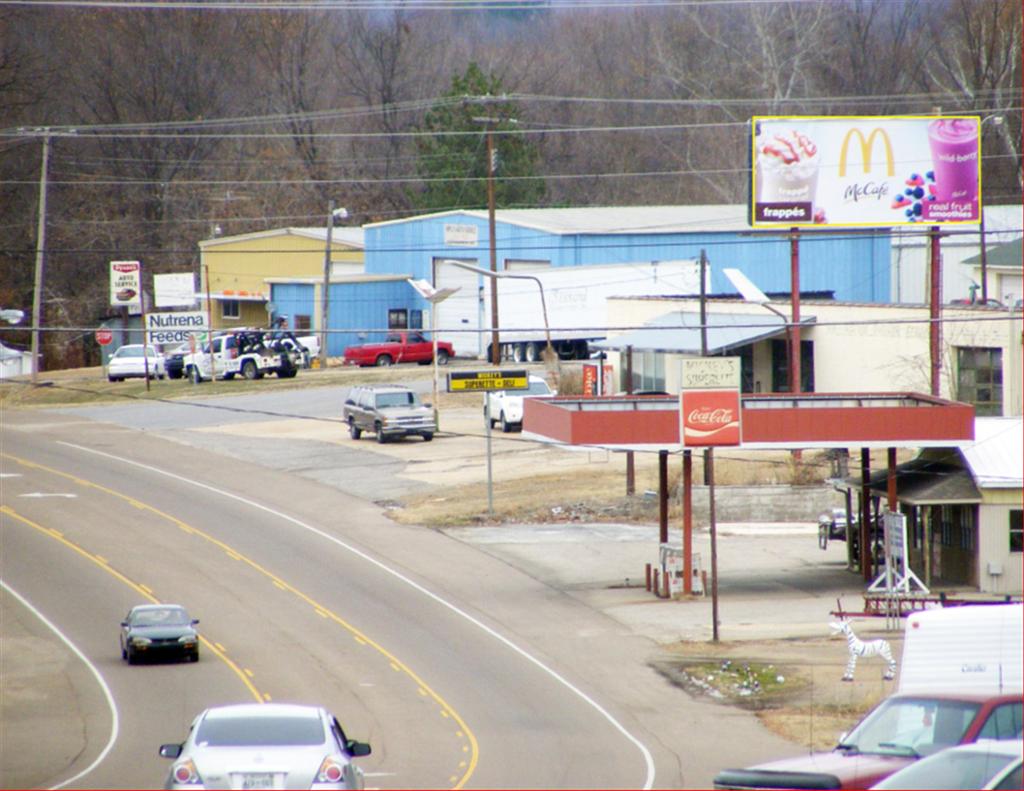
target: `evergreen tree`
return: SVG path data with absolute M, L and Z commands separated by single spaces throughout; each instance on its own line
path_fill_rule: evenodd
M 544 181 L 538 178 L 521 178 L 535 176 L 540 157 L 535 142 L 526 136 L 516 134 L 518 116 L 516 104 L 503 99 L 500 79 L 483 73 L 475 63 L 470 63 L 464 75 L 453 77 L 451 89 L 425 116 L 421 130 L 432 134 L 418 139 L 418 174 L 427 180 L 410 192 L 409 199 L 417 211 L 439 211 L 461 208 L 486 209 L 488 165 L 486 137 L 488 129 L 492 129 L 495 164 L 495 203 L 497 207 L 528 207 L 537 205 L 545 194 Z

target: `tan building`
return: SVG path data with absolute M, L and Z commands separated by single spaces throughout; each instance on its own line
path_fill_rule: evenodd
M 200 241 L 201 276 L 200 297 L 204 310 L 209 303 L 212 327 L 216 329 L 246 326 L 268 326 L 275 310 L 271 302 L 271 282 L 303 282 L 316 284 L 315 306 L 319 306 L 324 270 L 327 235 L 327 228 L 283 228 L 235 236 Z M 331 239 L 331 277 L 361 273 L 365 264 L 362 228 L 334 227 Z M 292 329 L 306 330 L 320 327 L 319 315 L 297 315 L 289 317 Z
M 827 300 L 801 300 L 802 391 L 824 393 L 912 391 L 930 393 L 929 309 L 925 306 L 839 303 Z M 941 397 L 973 404 L 979 415 L 1016 416 L 1022 415 L 1022 310 L 975 306 L 944 306 L 941 317 Z M 649 297 L 608 299 L 608 327 L 643 328 L 610 332 L 607 340 L 601 343 L 615 369 L 619 389 L 625 389 L 623 353 L 628 345 L 632 350 L 634 389 L 678 392 L 680 359 L 701 354 L 699 299 Z M 792 311 L 788 301 L 772 301 L 769 308 L 733 299 L 708 299 L 707 353 L 739 356 L 742 360 L 744 392 L 788 392 L 787 341 L 784 320 Z

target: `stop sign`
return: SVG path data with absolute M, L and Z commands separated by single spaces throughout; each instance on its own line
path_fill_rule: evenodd
M 113 331 L 106 329 L 98 329 L 95 333 L 95 338 L 98 344 L 105 346 L 111 343 L 113 339 Z

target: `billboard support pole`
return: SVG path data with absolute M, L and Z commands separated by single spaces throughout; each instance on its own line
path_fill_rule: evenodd
M 799 256 L 799 228 L 791 228 L 790 245 L 791 285 L 791 326 L 789 336 L 789 380 L 790 392 L 795 395 L 801 393 L 801 345 L 800 322 L 800 279 Z
M 930 392 L 932 396 L 939 397 L 941 386 L 941 302 L 942 298 L 941 287 L 941 264 L 940 235 L 938 226 L 932 226 L 930 230 L 930 258 L 929 277 L 930 295 L 929 303 L 930 311 L 929 339 L 930 361 Z

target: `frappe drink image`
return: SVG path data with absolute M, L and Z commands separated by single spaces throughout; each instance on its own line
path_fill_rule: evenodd
M 816 194 L 820 159 L 817 146 L 806 134 L 794 129 L 784 133 L 765 135 L 758 142 L 757 170 L 759 203 L 811 204 L 812 212 Z
M 975 204 L 978 198 L 978 123 L 976 119 L 939 119 L 928 125 L 928 137 L 932 156 L 935 185 L 934 192 L 937 201 L 947 203 L 951 202 Z

